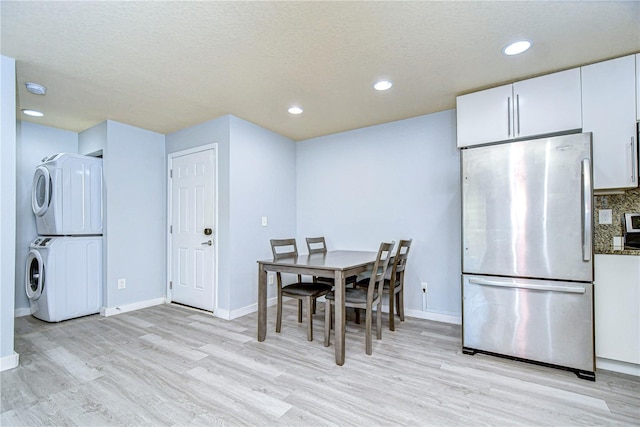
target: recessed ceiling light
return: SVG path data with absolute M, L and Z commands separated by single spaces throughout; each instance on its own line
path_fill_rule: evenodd
M 35 117 L 43 117 L 44 115 L 42 112 L 34 110 L 27 109 L 23 109 L 21 110 L 23 114 Z
M 300 107 L 296 106 L 293 106 L 288 109 L 288 112 L 291 114 L 297 115 L 302 113 L 303 111 L 304 110 Z
M 527 40 L 520 40 L 507 45 L 502 50 L 503 54 L 511 56 L 512 55 L 516 55 L 524 52 L 530 48 L 531 42 Z
M 374 84 L 374 89 L 381 91 L 387 90 L 393 86 L 392 82 L 387 80 L 381 80 Z
M 43 86 L 39 84 L 30 82 L 25 83 L 25 84 L 27 91 L 33 94 L 40 95 L 45 95 L 46 93 L 46 87 Z

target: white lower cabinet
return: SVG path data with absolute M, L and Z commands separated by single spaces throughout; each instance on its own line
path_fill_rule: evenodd
M 595 275 L 594 298 L 595 322 L 596 357 L 634 364 L 640 364 L 640 256 L 620 255 L 595 255 Z

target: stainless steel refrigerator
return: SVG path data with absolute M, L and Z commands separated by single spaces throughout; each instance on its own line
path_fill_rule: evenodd
M 593 295 L 591 133 L 582 133 L 552 137 L 518 141 L 461 150 L 462 174 L 463 228 L 462 239 L 463 351 L 470 355 L 478 351 L 541 363 L 574 370 L 581 378 L 595 380 Z

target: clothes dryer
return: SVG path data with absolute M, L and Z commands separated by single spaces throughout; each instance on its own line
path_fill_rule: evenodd
M 56 322 L 99 312 L 102 305 L 102 236 L 48 237 L 40 236 L 31 243 L 26 265 L 25 283 L 27 296 L 30 302 L 31 313 L 34 317 L 49 322 Z
M 32 208 L 36 218 L 36 226 L 38 235 L 100 235 L 103 231 L 102 191 L 103 182 L 102 177 L 102 159 L 94 157 L 65 153 L 59 153 L 44 159 L 35 171 L 32 189 Z

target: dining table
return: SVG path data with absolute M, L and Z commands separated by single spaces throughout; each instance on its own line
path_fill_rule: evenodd
M 276 259 L 258 261 L 258 341 L 264 341 L 266 337 L 267 313 L 267 278 L 268 272 L 285 273 L 314 276 L 334 279 L 335 307 L 335 359 L 337 365 L 343 365 L 345 360 L 345 327 L 346 321 L 345 296 L 346 278 L 373 268 L 378 252 L 341 250 L 335 250 L 321 253 Z

